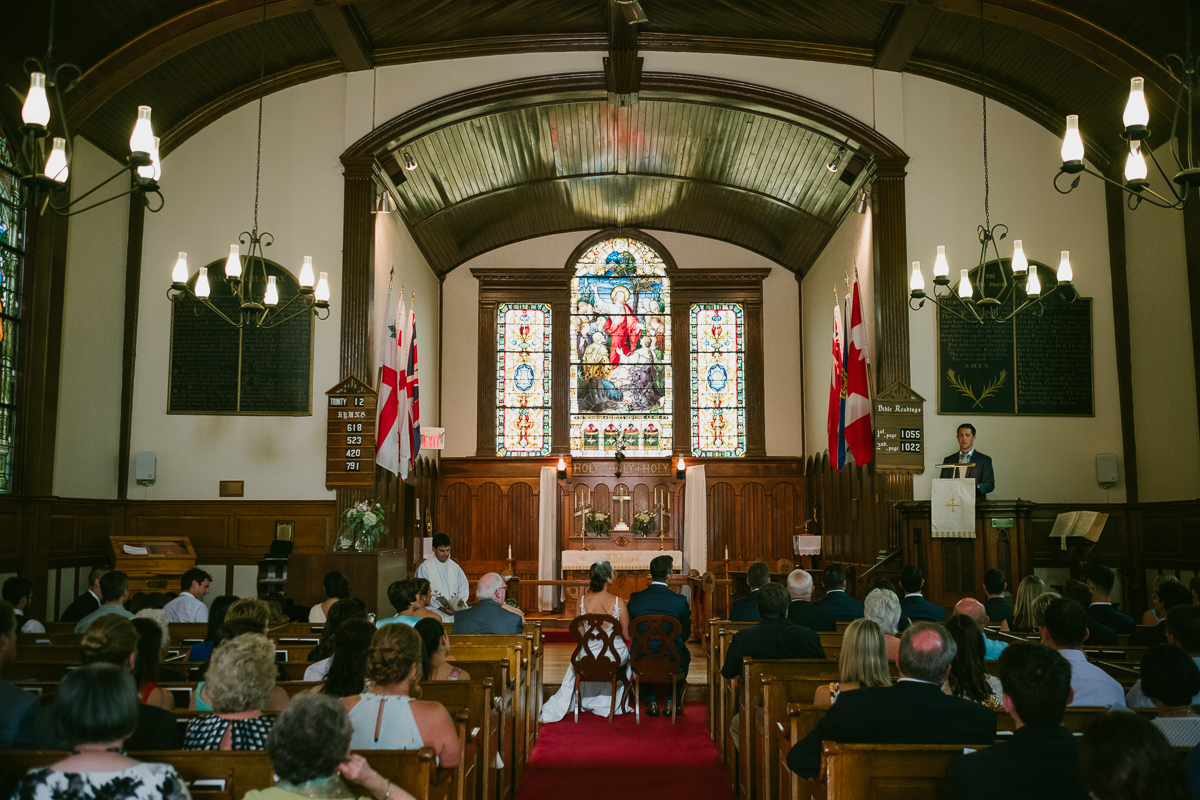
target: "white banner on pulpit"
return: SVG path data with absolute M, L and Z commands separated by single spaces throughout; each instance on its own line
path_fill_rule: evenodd
M 975 538 L 975 479 L 933 479 L 931 498 L 932 538 Z

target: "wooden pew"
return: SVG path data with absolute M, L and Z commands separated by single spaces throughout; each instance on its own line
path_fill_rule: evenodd
M 778 800 L 780 796 L 780 773 L 776 742 L 780 734 L 787 731 L 790 724 L 787 710 L 790 705 L 812 705 L 813 696 L 818 688 L 838 679 L 836 675 L 823 677 L 793 677 L 770 674 L 770 669 L 765 669 L 760 678 L 762 706 L 756 710 L 754 731 L 756 759 L 755 770 L 755 796 L 761 800 Z
M 468 647 L 459 652 L 451 654 L 452 661 L 470 674 L 472 683 L 486 679 L 492 681 L 494 699 L 493 703 L 498 715 L 495 730 L 496 746 L 504 765 L 498 769 L 494 782 L 495 790 L 494 794 L 497 800 L 503 800 L 512 794 L 516 787 L 516 751 L 514 714 L 515 680 L 510 670 L 510 661 L 485 654 L 475 661 L 476 654 L 467 653 Z
M 787 724 L 771 732 L 775 742 L 775 752 L 778 758 L 777 771 L 780 776 L 780 796 L 789 800 L 807 800 L 810 796 L 808 780 L 793 773 L 787 765 L 787 755 L 792 747 L 807 736 L 816 726 L 825 713 L 826 708 L 819 708 L 809 703 L 802 704 L 790 703 L 786 708 Z
M 710 737 L 718 744 L 718 756 L 724 756 L 721 741 L 722 735 L 718 734 L 716 724 L 719 714 L 715 689 L 718 685 L 720 667 L 724 660 L 723 644 L 728 644 L 728 637 L 723 642 L 719 637 L 721 630 L 737 631 L 755 625 L 751 622 L 733 622 L 728 620 L 710 619 L 708 635 L 706 640 L 709 644 L 709 656 L 706 668 L 709 689 L 708 706 L 708 721 Z
M 825 784 L 828 797 L 840 800 L 864 800 L 889 795 L 902 786 L 903 796 L 937 798 L 942 797 L 951 763 L 965 751 L 963 745 L 842 744 L 830 742 L 824 745 L 820 781 Z M 988 746 L 991 742 L 981 742 L 976 749 Z
M 497 743 L 496 738 L 496 727 L 499 718 L 495 705 L 493 678 L 483 678 L 470 681 L 428 681 L 421 683 L 422 699 L 441 703 L 453 717 L 465 715 L 464 745 L 469 742 L 473 746 L 474 758 L 466 777 L 470 779 L 474 796 L 482 800 L 495 800 Z
M 488 646 L 511 643 L 520 645 L 522 650 L 522 664 L 525 674 L 517 676 L 525 689 L 524 715 L 522 733 L 525 743 L 526 752 L 532 752 L 540 726 L 538 721 L 544 700 L 544 643 L 541 624 L 525 622 L 522 634 L 486 634 L 450 635 L 451 649 L 458 645 L 471 646 L 481 644 Z
M 450 660 L 456 664 L 472 661 L 508 661 L 510 675 L 515 679 L 512 704 L 513 734 L 513 791 L 519 785 L 524 773 L 524 767 L 532 747 L 532 731 L 536 729 L 537 719 L 532 714 L 533 709 L 540 706 L 532 696 L 531 677 L 536 661 L 531 636 L 526 634 L 500 635 L 485 634 L 481 635 L 455 635 L 451 641 Z

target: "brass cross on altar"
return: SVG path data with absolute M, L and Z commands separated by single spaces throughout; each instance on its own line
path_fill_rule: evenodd
M 621 484 L 613 493 L 612 500 L 617 518 L 616 523 L 619 524 L 623 523 L 627 525 L 632 521 L 627 518 L 626 511 L 633 499 L 629 494 L 627 487 Z
M 945 507 L 950 508 L 953 513 L 956 513 L 959 506 L 962 505 L 956 498 L 952 498 L 951 501 L 945 504 Z

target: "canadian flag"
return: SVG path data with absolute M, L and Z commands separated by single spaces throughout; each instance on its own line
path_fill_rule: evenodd
M 844 419 L 844 436 L 846 444 L 857 465 L 865 465 L 873 459 L 874 449 L 870 394 L 866 362 L 866 330 L 863 319 L 859 286 L 857 278 L 852 290 L 852 304 L 850 314 L 850 332 L 847 344 L 846 391 Z
M 845 376 L 843 368 L 844 354 L 842 311 L 837 299 L 835 290 L 835 303 L 833 317 L 833 329 L 831 351 L 832 366 L 827 425 L 830 464 L 839 473 L 845 461 L 845 441 L 843 435 L 844 422 Z
M 399 424 L 400 395 L 398 385 L 399 348 L 401 331 L 397 303 L 390 285 L 384 307 L 384 323 L 381 333 L 378 355 L 379 369 L 378 403 L 376 434 L 376 463 L 394 474 L 399 474 L 400 453 Z

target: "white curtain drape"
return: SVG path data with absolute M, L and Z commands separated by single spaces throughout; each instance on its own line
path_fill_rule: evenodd
M 557 527 L 558 487 L 555 466 L 543 466 L 540 474 L 539 507 L 538 568 L 538 580 L 556 580 L 558 576 Z M 538 592 L 538 606 L 540 611 L 551 611 L 554 606 L 554 587 L 541 587 Z
M 683 572 L 685 576 L 693 567 L 702 574 L 707 570 L 707 523 L 705 466 L 699 465 L 686 468 L 684 535 L 683 540 Z

